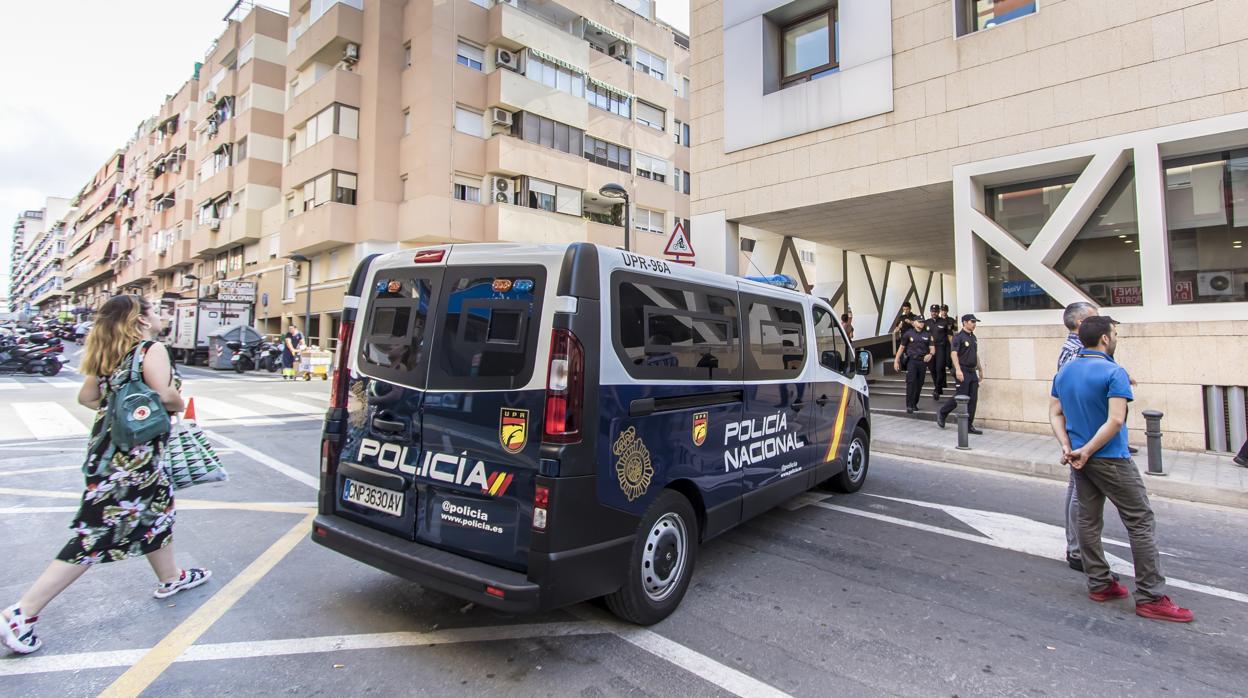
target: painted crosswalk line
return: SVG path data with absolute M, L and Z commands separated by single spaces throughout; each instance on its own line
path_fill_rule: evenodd
M 25 402 L 12 405 L 18 418 L 34 438 L 38 440 L 53 439 L 88 435 L 90 429 L 84 422 L 59 403 L 55 402 Z
M 266 394 L 258 394 L 249 394 L 246 399 L 277 408 L 283 412 L 295 414 L 317 414 L 322 413 L 324 409 L 310 403 L 298 401 Z
M 195 395 L 194 400 L 197 420 L 203 426 L 207 426 L 219 424 L 252 425 L 275 425 L 281 422 L 248 408 L 239 405 L 237 400 L 227 401 L 215 398 Z

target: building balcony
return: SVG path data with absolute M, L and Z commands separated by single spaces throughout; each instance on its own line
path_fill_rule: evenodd
M 513 111 L 528 111 L 585 130 L 588 124 L 588 104 L 584 98 L 574 96 L 530 79 L 511 70 L 499 69 L 489 74 L 487 80 L 487 104 Z M 501 5 L 494 9 L 508 8 Z
M 176 269 L 189 266 L 197 261 L 191 249 L 191 240 L 181 239 L 170 242 L 165 254 L 159 263 L 159 267 L 154 271 L 172 271 Z
M 361 90 L 362 78 L 359 73 L 342 70 L 332 70 L 293 99 L 285 113 L 285 124 L 293 127 L 302 124 L 322 110 L 335 102 L 357 107 L 362 104 Z
M 342 245 L 353 244 L 357 241 L 356 229 L 357 207 L 350 204 L 326 203 L 292 217 L 283 223 L 280 234 L 279 255 L 285 257 L 295 253 L 304 254 L 313 254 Z
M 587 221 L 586 226 L 587 240 L 590 242 L 613 248 L 622 247 L 624 243 L 624 228 L 621 226 L 616 226 Z
M 578 216 L 574 216 L 507 204 L 491 204 L 486 206 L 485 223 L 485 242 L 562 243 L 587 240 L 587 222 Z
M 589 65 L 589 47 L 583 40 L 544 20 L 533 16 L 511 5 L 499 3 L 489 10 L 489 44 L 517 51 L 527 46 L 584 69 Z
M 591 77 L 606 83 L 615 88 L 631 93 L 631 82 L 633 77 L 634 69 L 631 65 L 598 51 L 590 50 L 590 58 L 589 73 Z
M 584 158 L 560 152 L 510 136 L 499 134 L 490 138 L 486 145 L 486 172 L 513 175 L 525 175 L 582 189 L 586 189 L 588 163 Z
M 342 2 L 337 2 L 298 37 L 291 46 L 287 62 L 287 66 L 296 71 L 301 69 L 314 59 L 333 65 L 341 60 L 346 42 L 362 44 L 364 35 L 363 24 L 363 12 Z
M 204 259 L 209 258 L 227 247 L 227 243 L 222 241 L 225 237 L 217 230 L 213 230 L 211 225 L 196 223 L 190 237 L 190 250 L 193 257 Z M 223 220 L 221 228 L 227 222 Z
M 31 304 L 42 309 L 45 304 L 59 304 L 60 300 L 69 294 L 62 288 L 52 288 L 44 291 L 35 296 L 30 299 Z
M 84 289 L 101 280 L 114 276 L 114 270 L 111 262 L 103 261 L 99 261 L 75 268 L 73 275 L 66 278 L 64 285 L 64 290 L 71 292 Z
M 359 140 L 333 135 L 294 155 L 287 166 L 282 171 L 282 187 L 287 191 L 333 169 L 353 173 L 359 173 Z
M 241 209 L 233 214 L 229 219 L 223 220 L 219 237 L 221 244 L 231 246 L 254 243 L 259 241 L 261 236 L 263 211 L 255 209 Z

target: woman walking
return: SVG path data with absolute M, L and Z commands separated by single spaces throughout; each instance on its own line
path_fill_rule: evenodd
M 284 380 L 295 380 L 295 365 L 296 359 L 303 347 L 304 337 L 292 323 L 283 337 L 281 359 L 282 363 Z
M 114 296 L 101 307 L 84 349 L 81 371 L 86 377 L 78 395 L 79 403 L 97 411 L 83 468 L 87 483 L 81 505 L 72 527 L 74 536 L 18 602 L 2 610 L 0 639 L 12 651 L 26 655 L 39 649 L 42 645 L 34 630 L 41 610 L 94 564 L 146 555 L 159 581 L 152 596 L 160 599 L 205 583 L 212 574 L 203 568 L 180 569 L 175 562 L 172 534 L 175 513 L 172 483 L 159 463 L 168 433 L 123 451 L 113 445 L 106 418 L 109 398 L 128 382 L 137 351 L 142 382 L 156 392 L 163 406 L 172 414 L 185 408 L 180 392 L 181 381 L 173 369 L 165 346 L 154 340 L 159 331 L 160 318 L 156 307 L 136 295 Z

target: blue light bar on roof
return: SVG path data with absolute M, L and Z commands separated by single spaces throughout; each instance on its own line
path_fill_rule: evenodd
M 775 274 L 766 276 L 749 276 L 745 279 L 757 282 L 785 288 L 791 290 L 797 290 L 798 286 L 796 281 L 793 277 L 783 274 Z

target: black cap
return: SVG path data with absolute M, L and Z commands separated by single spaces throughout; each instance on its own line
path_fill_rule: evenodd
M 932 304 L 929 309 L 932 313 L 936 313 L 940 311 L 940 306 L 937 304 Z
M 971 314 L 964 314 L 961 318 L 962 322 L 970 321 L 981 322 L 975 315 Z
M 941 310 L 946 312 L 949 310 L 949 306 L 946 304 L 942 304 L 940 307 Z

